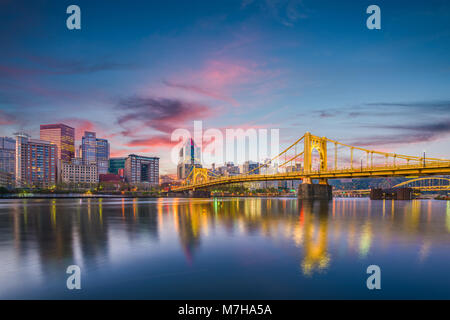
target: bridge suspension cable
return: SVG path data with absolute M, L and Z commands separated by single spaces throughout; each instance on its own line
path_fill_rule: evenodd
M 281 156 L 286 153 L 299 142 L 303 139 L 304 139 L 304 134 L 302 137 L 297 140 L 283 151 L 281 152 L 276 156 L 269 160 L 269 161 L 262 164 L 256 168 L 253 169 L 245 173 L 247 175 L 258 170 L 263 167 L 266 167 L 272 162 Z

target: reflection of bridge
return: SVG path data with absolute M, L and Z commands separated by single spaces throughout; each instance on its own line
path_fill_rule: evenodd
M 345 178 L 387 177 L 398 176 L 425 176 L 450 174 L 450 160 L 425 157 L 409 156 L 366 149 L 349 145 L 323 137 L 315 136 L 308 132 L 302 137 L 269 161 L 244 174 L 225 177 L 217 177 L 207 169 L 194 167 L 182 186 L 171 189 L 176 192 L 204 189 L 216 186 L 236 183 L 251 182 L 289 180 L 302 180 L 303 184 L 299 187 L 299 197 L 306 198 L 331 198 L 331 187 L 327 184 L 328 179 Z M 270 174 L 262 174 L 261 171 L 279 161 L 283 162 L 277 167 L 281 172 Z M 333 156 L 329 157 L 329 144 L 334 150 Z M 319 184 L 313 184 L 311 180 L 318 180 Z M 355 163 L 355 158 L 360 160 Z
M 394 189 L 402 187 L 412 188 L 414 192 L 419 192 L 446 191 L 450 191 L 450 179 L 441 177 L 421 177 L 423 178 L 411 179 L 403 182 L 396 185 L 391 188 Z M 336 190 L 332 192 L 336 195 L 343 196 L 345 195 L 350 196 L 366 195 L 370 194 L 370 189 L 358 189 L 354 190 Z

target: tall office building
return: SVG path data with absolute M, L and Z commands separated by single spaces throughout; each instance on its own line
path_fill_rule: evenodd
M 109 161 L 110 150 L 110 146 L 108 140 L 104 139 L 100 139 L 96 137 L 96 132 L 91 132 L 85 131 L 80 148 L 81 152 L 81 156 L 85 165 L 96 164 L 98 167 L 98 174 L 104 174 L 108 173 Z
M 59 160 L 70 162 L 75 155 L 75 129 L 66 125 L 62 124 L 49 124 L 45 125 L 40 125 L 40 140 L 49 141 L 57 146 L 58 154 L 57 156 Z
M 259 174 L 259 168 L 257 168 L 261 165 L 257 162 L 250 161 L 246 161 L 242 166 L 242 173 L 245 174 L 247 173 L 252 174 Z
M 16 144 L 15 139 L 7 137 L 0 137 L 0 172 L 7 174 L 13 177 L 15 173 L 15 148 Z
M 125 163 L 125 178 L 126 182 L 134 184 L 139 183 L 148 183 L 152 185 L 159 185 L 159 157 L 148 157 L 131 154 L 126 158 Z
M 179 161 L 177 167 L 177 175 L 178 179 L 184 179 L 188 176 L 191 171 L 193 167 L 202 168 L 201 161 L 201 150 L 197 146 L 192 138 L 189 138 L 180 150 L 179 155 Z
M 16 181 L 16 185 L 20 187 L 30 186 L 35 187 L 50 187 L 55 185 L 57 176 L 57 145 L 47 141 L 32 139 L 26 133 L 20 132 L 15 134 L 16 136 L 16 168 L 15 173 Z
M 86 164 L 96 164 L 97 162 L 97 141 L 96 134 L 95 132 L 91 132 L 85 131 L 83 138 L 82 136 L 81 153 L 82 159 L 85 165 Z
M 96 156 L 98 168 L 98 173 L 101 174 L 107 174 L 108 172 L 109 165 L 110 147 L 108 140 L 104 139 L 101 139 L 97 138 L 96 141 Z

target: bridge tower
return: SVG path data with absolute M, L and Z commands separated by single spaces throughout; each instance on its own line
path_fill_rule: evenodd
M 327 171 L 327 139 L 324 137 L 318 137 L 311 134 L 310 132 L 306 132 L 304 138 L 304 173 L 309 174 L 313 171 L 312 164 L 312 154 L 314 150 L 317 150 L 319 157 L 319 164 L 318 171 L 322 172 Z M 328 200 L 332 198 L 332 188 L 329 186 L 326 178 L 319 180 L 319 184 L 313 184 L 311 178 L 305 177 L 302 184 L 299 186 L 298 193 L 298 198 L 303 199 L 324 199 Z
M 312 152 L 317 149 L 320 159 L 319 171 L 327 171 L 327 142 L 326 138 L 322 137 L 318 137 L 310 134 L 312 133 L 307 132 L 304 137 L 304 172 L 309 174 L 312 170 Z
M 186 179 L 186 184 L 196 185 L 208 182 L 209 178 L 208 173 L 208 169 L 204 168 L 201 168 L 193 167 L 191 172 Z M 189 197 L 196 198 L 209 198 L 211 193 L 207 190 L 196 190 L 196 188 L 192 188 L 194 189 L 188 191 L 187 194 Z

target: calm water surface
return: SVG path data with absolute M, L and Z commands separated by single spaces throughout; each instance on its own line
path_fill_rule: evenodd
M 335 199 L 329 202 L 303 202 L 293 198 L 268 199 L 264 198 L 226 198 L 222 199 L 114 199 L 0 200 L 0 298 L 52 298 L 75 299 L 83 298 L 236 299 L 385 298 L 450 298 L 450 202 L 429 200 L 401 201 L 371 201 L 367 199 Z M 382 275 L 381 290 L 369 291 L 366 286 L 366 267 L 372 264 L 380 265 Z M 66 285 L 66 267 L 73 264 L 79 265 L 82 271 L 81 290 L 67 290 Z

